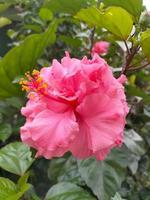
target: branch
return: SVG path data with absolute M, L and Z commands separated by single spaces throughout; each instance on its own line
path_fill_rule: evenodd
M 130 50 L 126 41 L 127 40 L 124 40 L 124 44 L 125 44 L 128 55 L 130 54 Z
M 126 58 L 125 63 L 122 67 L 121 75 L 122 74 L 126 74 L 126 73 L 130 67 L 130 65 L 135 55 L 139 50 L 140 47 L 138 45 L 137 47 L 133 47 L 131 48 L 131 52 L 127 54 Z
M 90 40 L 90 44 L 91 42 L 90 47 L 90 53 L 91 53 L 94 42 L 95 28 L 95 26 L 91 31 Z
M 146 63 L 145 65 L 138 67 L 132 67 L 127 70 L 129 71 L 136 71 L 142 69 L 143 69 L 148 66 L 150 65 L 150 62 Z

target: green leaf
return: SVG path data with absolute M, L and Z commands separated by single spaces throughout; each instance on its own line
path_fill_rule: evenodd
M 83 21 L 92 26 L 102 27 L 105 28 L 119 38 L 119 39 L 126 40 L 130 34 L 133 26 L 133 22 L 132 17 L 127 11 L 120 7 L 110 7 L 107 9 L 103 11 L 100 10 L 94 7 L 92 7 L 85 9 L 81 9 L 75 16 L 75 18 L 77 18 Z
M 22 195 L 29 189 L 29 184 L 26 183 L 28 176 L 26 173 L 24 176 L 19 179 L 19 184 L 16 185 L 15 183 L 10 180 L 6 178 L 0 177 L 0 199 L 3 200 L 19 200 Z
M 143 98 L 143 102 L 146 104 L 150 104 L 150 95 L 146 93 L 146 92 L 139 88 L 134 86 L 128 85 L 126 85 L 126 90 L 128 95 L 131 96 L 137 96 Z
M 104 12 L 103 19 L 103 24 L 104 28 L 105 28 L 111 32 L 119 38 L 125 40 L 127 39 L 131 32 L 132 31 L 133 23 L 132 17 L 127 11 L 120 7 L 110 7 Z
M 5 17 L 0 17 L 0 28 L 1 28 L 12 23 L 11 20 Z
M 144 146 L 145 144 L 143 138 L 132 129 L 131 130 L 127 130 L 125 131 L 125 135 L 124 142 L 125 144 L 131 152 L 139 156 L 142 156 L 146 151 L 145 147 Z
M 102 27 L 102 18 L 103 16 L 99 9 L 98 9 L 95 7 L 90 7 L 86 9 L 81 9 L 75 16 L 75 18 L 80 19 L 80 20 L 85 22 L 89 25 L 91 26 L 95 26 Z
M 95 198 L 91 196 L 90 195 L 87 191 L 85 191 L 81 188 L 75 185 L 75 184 L 64 182 L 60 182 L 62 183 L 59 183 L 55 185 L 51 188 L 50 189 L 46 195 L 45 200 L 94 200 Z
M 31 71 L 36 65 L 37 60 L 43 53 L 45 48 L 50 45 L 54 43 L 56 38 L 56 34 L 55 33 L 57 28 L 58 22 L 59 21 L 53 21 L 47 30 L 47 31 L 41 34 L 34 34 L 27 37 L 24 42 L 19 45 L 19 46 L 15 47 L 8 52 L 2 60 L 0 60 L 0 78 L 1 76 L 0 83 L 0 97 L 7 98 L 5 97 L 16 96 L 21 95 L 22 93 L 19 88 L 17 84 L 12 84 L 12 83 L 15 79 L 15 77 L 19 77 L 21 75 L 25 75 L 23 74 L 27 71 Z
M 103 3 L 107 6 L 117 6 L 121 7 L 125 9 L 134 16 L 136 20 L 138 20 L 142 11 L 143 7 L 143 4 L 142 0 L 104 0 Z
M 29 172 L 25 173 L 23 176 L 22 175 L 18 181 L 17 186 L 19 188 L 20 188 L 25 185 L 26 185 L 29 177 Z
M 112 200 L 125 200 L 123 199 L 122 199 L 119 193 L 116 193 L 114 197 L 113 196 Z
M 86 160 L 78 161 L 79 173 L 80 171 L 81 176 L 86 183 L 88 187 L 90 187 L 94 194 L 101 200 L 110 200 L 110 197 L 113 196 L 120 186 L 125 177 L 126 171 L 125 169 L 127 165 L 126 160 L 126 155 L 119 149 L 114 149 L 106 159 L 105 161 L 97 161 L 96 159 L 92 158 Z
M 32 155 L 29 147 L 24 144 L 20 142 L 14 142 L 16 143 L 11 143 L 0 149 L 0 167 L 4 169 L 5 170 L 18 175 L 23 175 L 33 162 L 33 158 L 30 156 Z
M 62 35 L 58 38 L 61 40 L 67 44 L 67 45 L 72 47 L 73 48 L 79 48 L 81 45 L 81 40 L 79 38 L 75 38 L 68 36 Z
M 16 193 L 17 192 L 17 188 L 15 184 L 15 183 L 10 180 L 6 178 L 0 177 L 0 199 L 7 200 L 18 200 L 17 198 L 15 199 L 13 197 Z
M 44 4 L 44 8 L 45 7 L 49 9 L 54 13 L 56 12 L 61 13 L 67 13 L 74 14 L 82 8 L 86 7 L 87 5 L 87 0 L 74 0 L 73 2 L 69 0 L 45 0 Z
M 29 176 L 29 172 L 26 173 L 21 177 L 20 178 L 18 181 L 17 186 L 17 188 L 19 192 L 18 193 L 18 197 L 20 195 L 21 198 L 22 194 L 23 194 L 30 188 L 30 184 L 27 183 Z
M 41 8 L 39 14 L 39 15 L 41 18 L 42 19 L 46 21 L 48 21 L 52 20 L 53 16 L 53 14 L 49 9 L 45 8 Z
M 6 123 L 5 124 L 1 124 L 0 127 L 0 140 L 4 142 L 9 138 L 12 133 L 12 128 L 10 124 Z
M 150 29 L 147 30 L 141 34 L 141 44 L 143 52 L 147 58 L 149 62 L 150 60 L 150 44 L 149 46 L 150 42 Z
M 15 183 L 14 183 L 8 179 L 6 178 L 0 177 L 0 199 L 3 200 L 9 200 L 10 197 L 16 193 L 16 187 Z
M 0 3 L 0 13 L 5 12 L 3 11 L 7 10 L 7 7 L 8 9 L 10 5 L 5 3 Z
M 56 182 L 60 182 L 65 181 L 74 183 L 79 184 L 83 184 L 83 182 L 80 175 L 78 171 L 77 162 L 75 158 L 71 156 L 68 158 L 69 157 L 57 158 L 51 160 L 50 163 L 48 171 L 48 175 L 50 179 Z

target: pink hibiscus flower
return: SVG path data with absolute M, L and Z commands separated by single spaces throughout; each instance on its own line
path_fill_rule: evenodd
M 109 43 L 105 41 L 101 41 L 97 42 L 93 45 L 91 54 L 94 55 L 96 53 L 100 55 L 105 54 L 107 54 L 108 53 Z
M 103 160 L 112 148 L 122 145 L 123 139 L 123 134 L 125 123 L 125 119 L 128 112 L 128 108 L 124 92 L 124 88 L 122 84 L 126 79 L 123 75 L 118 79 L 114 78 L 110 69 L 106 62 L 96 54 L 93 56 L 92 60 L 88 60 L 86 56 L 81 60 L 75 58 L 71 58 L 67 52 L 65 57 L 63 58 L 60 64 L 57 60 L 53 60 L 52 67 L 42 68 L 40 72 L 34 70 L 31 76 L 27 73 L 28 81 L 22 81 L 22 85 L 23 89 L 27 90 L 29 99 L 26 106 L 22 108 L 21 112 L 26 118 L 26 123 L 21 129 L 21 138 L 23 142 L 38 150 L 37 151 L 37 156 L 43 156 L 48 159 L 61 156 L 67 151 L 71 151 L 74 156 L 80 159 L 84 159 L 93 156 L 100 160 Z

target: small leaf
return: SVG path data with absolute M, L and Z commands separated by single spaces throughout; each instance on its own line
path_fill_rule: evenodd
M 42 19 L 46 21 L 48 21 L 52 20 L 53 16 L 53 14 L 49 9 L 45 8 L 41 8 L 39 14 L 39 15 L 41 18 Z
M 149 46 L 150 42 L 150 29 L 147 30 L 141 34 L 141 44 L 143 52 L 147 58 L 150 63 L 150 44 Z
M 125 200 L 123 199 L 122 199 L 119 193 L 116 193 L 114 197 L 113 196 L 112 200 Z
M 0 17 L 0 28 L 1 28 L 12 23 L 11 20 L 5 17 Z
M 16 143 L 11 143 L 0 149 L 0 167 L 4 169 L 5 170 L 18 175 L 23 175 L 33 162 L 33 158 L 31 156 L 31 152 L 29 148 L 29 147 L 24 144 L 20 142 L 14 142 Z
M 106 159 L 105 161 L 97 161 L 96 159 L 92 158 L 80 161 L 78 161 L 79 173 L 80 171 L 81 176 L 86 183 L 88 187 L 90 187 L 94 194 L 101 200 L 110 200 L 110 197 L 114 195 L 121 185 L 121 184 L 125 177 L 127 164 L 126 161 L 126 155 L 119 149 L 114 149 Z
M 127 39 L 131 32 L 132 31 L 133 23 L 132 17 L 127 11 L 120 7 L 109 7 L 104 13 L 103 20 L 103 24 L 104 28 L 105 28 L 111 32 L 119 38 L 125 40 Z
M 23 176 L 22 175 L 18 181 L 17 186 L 20 188 L 26 184 L 28 180 L 29 176 L 29 172 L 25 173 Z
M 80 200 L 78 199 L 85 200 L 95 200 L 95 198 L 91 196 L 90 195 L 87 191 L 85 191 L 81 188 L 77 186 L 74 184 L 66 182 L 62 182 L 57 184 L 53 186 L 52 186 L 46 195 L 45 200 L 61 200 L 59 199 L 64 200 Z
M 22 195 L 23 194 L 30 188 L 30 184 L 27 183 L 29 177 L 29 173 L 28 172 L 26 173 L 21 177 L 20 178 L 18 181 L 17 185 L 17 189 L 19 192 L 20 198 Z

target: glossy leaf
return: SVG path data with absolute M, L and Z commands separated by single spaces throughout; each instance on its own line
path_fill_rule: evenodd
M 142 33 L 141 36 L 141 44 L 143 52 L 147 58 L 149 62 L 150 60 L 150 44 L 149 46 L 150 42 L 150 29 L 148 29 L 148 30 Z
M 73 14 L 80 10 L 82 7 L 86 7 L 87 5 L 87 0 L 76 0 L 73 2 L 69 0 L 45 0 L 44 5 L 44 7 L 46 7 L 52 11 L 53 12 L 57 12 L 68 13 Z
M 81 9 L 75 16 L 75 18 L 77 18 L 87 23 L 88 25 L 93 26 L 103 27 L 118 37 L 119 39 L 126 40 L 130 34 L 133 26 L 133 22 L 132 17 L 127 11 L 120 7 L 110 7 L 104 11 L 103 12 L 98 9 L 95 7 L 91 7 L 86 9 Z
M 142 11 L 143 6 L 142 4 L 142 0 L 104 0 L 103 3 L 107 6 L 117 6 L 121 7 L 125 9 L 134 16 L 137 21 Z
M 31 156 L 31 152 L 29 148 L 29 147 L 24 144 L 20 142 L 14 142 L 16 143 L 11 143 L 0 149 L 0 167 L 4 169 L 5 170 L 18 175 L 23 175 L 33 162 L 33 158 Z
M 8 52 L 0 62 L 0 78 L 1 76 L 0 83 L 0 97 L 7 97 L 15 95 L 17 96 L 22 93 L 21 92 L 17 86 L 19 86 L 11 83 L 14 81 L 15 77 L 22 75 L 27 71 L 31 71 L 36 65 L 37 60 L 43 53 L 45 48 L 55 42 L 56 37 L 55 33 L 57 28 L 58 21 L 53 21 L 53 22 L 49 27 L 45 33 L 40 34 L 36 34 L 28 36 L 23 43 L 22 42 L 19 46 L 15 47 Z
M 143 138 L 132 129 L 130 130 L 126 130 L 125 133 L 125 137 L 124 142 L 125 144 L 131 152 L 139 156 L 143 155 L 146 151 L 145 146 L 144 148 L 144 143 Z
M 94 200 L 96 199 L 92 197 L 88 192 L 83 190 L 83 189 L 79 187 L 74 184 L 66 182 L 63 182 L 59 183 L 51 187 L 51 188 L 48 192 L 45 198 L 45 200 Z
M 83 180 L 82 180 L 80 175 L 78 171 L 77 162 L 75 158 L 71 156 L 68 157 L 59 158 L 51 159 L 48 171 L 48 175 L 51 181 L 52 180 L 58 182 L 60 182 L 65 181 L 74 183 L 79 184 L 83 184 Z
M 121 184 L 125 177 L 126 171 L 125 169 L 127 165 L 126 161 L 126 157 L 124 153 L 119 149 L 115 150 L 111 152 L 111 154 L 107 157 L 105 161 L 97 161 L 96 159 L 92 158 L 86 160 L 78 161 L 79 173 L 80 171 L 81 176 L 86 183 L 91 189 L 96 196 L 101 200 L 110 200 L 110 197 L 114 196 L 116 191 L 118 190 Z
M 103 16 L 99 9 L 98 9 L 95 7 L 90 7 L 86 9 L 82 9 L 75 15 L 75 19 L 76 18 L 87 23 L 87 24 L 91 26 L 95 26 L 102 27 L 102 18 Z
M 125 40 L 127 39 L 131 32 L 133 26 L 133 22 L 132 17 L 127 11 L 120 7 L 110 7 L 104 12 L 103 19 L 103 24 L 104 28 L 105 28 L 111 32 L 119 38 Z

